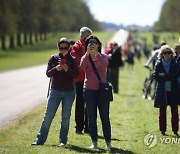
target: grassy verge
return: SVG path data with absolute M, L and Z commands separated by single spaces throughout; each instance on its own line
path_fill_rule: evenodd
M 46 64 L 51 54 L 57 53 L 57 43 L 58 39 L 62 37 L 66 37 L 69 39 L 78 40 L 79 38 L 79 33 L 71 33 L 67 32 L 69 33 L 59 33 L 51 35 L 49 34 L 48 36 L 48 40 L 46 41 L 42 41 L 38 43 L 31 46 L 30 45 L 17 48 L 14 50 L 10 50 L 4 51 L 0 50 L 0 72 L 20 68 L 38 65 L 42 64 Z M 98 36 L 102 42 L 103 45 L 112 37 L 113 33 L 98 32 L 94 32 L 93 34 Z
M 73 106 L 70 128 L 69 137 L 69 146 L 66 148 L 58 147 L 58 139 L 60 119 L 61 112 L 60 109 L 58 110 L 54 120 L 51 127 L 48 138 L 45 145 L 35 147 L 30 145 L 35 139 L 36 135 L 41 123 L 45 108 L 45 102 L 43 105 L 29 113 L 23 116 L 15 122 L 4 129 L 0 130 L 0 153 L 16 154 L 23 153 L 27 153 L 31 154 L 38 153 L 44 154 L 49 153 L 113 153 L 129 153 L 127 154 L 136 153 L 166 153 L 164 154 L 173 153 L 178 153 L 179 149 L 179 144 L 174 143 L 168 143 L 173 138 L 171 130 L 170 119 L 170 111 L 168 107 L 168 123 L 167 132 L 168 136 L 166 137 L 168 142 L 162 143 L 160 142 L 162 138 L 159 133 L 158 126 L 158 110 L 153 107 L 153 101 L 143 100 L 141 91 L 143 83 L 144 78 L 148 73 L 142 66 L 144 61 L 140 62 L 136 62 L 133 70 L 128 70 L 126 66 L 120 70 L 120 82 L 119 86 L 120 90 L 119 93 L 114 95 L 115 100 L 111 104 L 110 115 L 111 119 L 112 131 L 112 143 L 115 148 L 110 151 L 105 151 L 105 145 L 101 129 L 101 124 L 98 118 L 99 149 L 93 150 L 88 149 L 91 143 L 89 135 L 77 135 L 74 133 L 75 129 L 74 111 L 75 103 Z M 155 146 L 151 148 L 147 147 L 144 143 L 144 138 L 149 132 L 156 133 L 158 142 Z
M 136 36 L 136 41 L 138 41 L 142 43 L 143 43 L 142 38 L 145 38 L 147 42 L 147 43 L 151 50 L 152 50 L 155 44 L 154 45 L 153 39 L 153 35 L 156 34 L 159 38 L 159 43 L 163 41 L 164 41 L 173 48 L 175 44 L 178 44 L 179 42 L 179 34 L 176 32 L 161 32 L 157 33 L 149 32 L 140 32 L 142 33 L 138 33 L 136 34 L 137 38 Z
M 59 38 L 62 37 L 68 37 L 72 36 L 75 39 L 78 35 L 79 34 L 71 33 L 72 34 L 66 33 L 57 33 L 59 34 L 48 35 L 48 40 L 39 42 L 38 43 L 31 46 L 30 45 L 19 47 L 18 47 L 14 50 L 0 51 L 0 71 L 5 71 L 20 68 L 31 66 L 39 65 L 42 64 L 47 63 L 48 59 L 49 58 L 51 54 L 55 53 L 57 49 L 56 46 L 56 44 Z

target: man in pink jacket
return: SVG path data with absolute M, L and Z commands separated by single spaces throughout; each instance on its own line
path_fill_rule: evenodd
M 76 79 L 75 77 L 76 95 L 76 99 L 75 114 L 76 130 L 76 134 L 82 134 L 83 129 L 84 131 L 84 133 L 89 133 L 88 125 L 87 112 L 85 106 L 85 102 L 83 96 L 83 86 L 85 75 L 84 70 L 83 70 L 79 67 L 79 75 Z M 75 57 L 76 58 L 76 62 L 79 66 L 80 62 L 81 58 L 85 53 L 84 44 L 85 39 L 90 35 L 92 34 L 92 30 L 87 27 L 82 27 L 80 30 L 80 40 L 77 41 L 73 46 L 71 51 L 71 55 Z

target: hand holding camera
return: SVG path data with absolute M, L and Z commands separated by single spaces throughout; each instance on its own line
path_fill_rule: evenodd
M 60 61 L 60 65 L 62 65 L 66 64 L 66 59 L 61 59 Z
M 65 70 L 66 73 L 68 70 L 68 65 L 66 63 L 66 59 L 61 59 L 59 63 L 60 64 L 56 66 L 56 68 L 58 71 Z
M 61 65 L 63 70 L 65 70 L 66 73 L 68 69 L 68 65 L 66 63 L 66 59 L 61 59 L 60 64 Z
M 87 46 L 87 54 L 93 55 L 97 55 L 98 53 L 97 49 L 95 48 L 96 47 L 90 44 Z

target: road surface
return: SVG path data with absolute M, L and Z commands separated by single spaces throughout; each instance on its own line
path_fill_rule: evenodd
M 108 41 L 111 42 L 117 42 L 118 44 L 119 45 L 123 47 L 127 41 L 129 34 L 129 32 L 122 29 L 120 29 L 120 30 L 116 32 L 114 36 Z
M 2 128 L 16 119 L 23 114 L 29 111 L 38 106 L 46 101 L 46 97 L 47 93 L 48 85 L 49 80 L 45 73 L 46 71 L 46 65 L 42 65 L 40 66 L 32 67 L 28 68 L 11 71 L 3 73 L 0 73 L 0 124 L 0 128 Z

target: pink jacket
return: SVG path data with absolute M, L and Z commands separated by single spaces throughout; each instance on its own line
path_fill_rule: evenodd
M 85 77 L 84 84 L 84 88 L 91 90 L 99 90 L 99 81 L 93 69 L 89 60 L 89 57 L 86 53 L 81 59 L 80 65 L 81 69 L 85 70 Z M 97 57 L 97 61 L 95 62 L 94 63 L 96 67 L 101 78 L 101 81 L 104 83 L 108 82 L 107 81 L 106 75 L 108 63 L 108 56 L 105 54 L 98 54 Z

